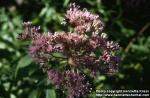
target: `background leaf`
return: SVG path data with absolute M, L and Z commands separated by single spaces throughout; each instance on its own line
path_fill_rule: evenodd
M 18 63 L 16 68 L 15 77 L 17 76 L 18 70 L 27 66 L 28 66 L 32 63 L 33 59 L 32 60 L 31 56 L 27 55 L 23 57 L 22 57 Z
M 56 98 L 56 94 L 54 89 L 47 89 L 46 92 L 46 98 Z

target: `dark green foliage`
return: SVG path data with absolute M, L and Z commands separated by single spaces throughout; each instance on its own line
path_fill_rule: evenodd
M 121 55 L 122 61 L 120 64 L 119 72 L 115 75 L 108 75 L 100 74 L 96 80 L 91 81 L 96 89 L 150 89 L 150 80 L 149 76 L 150 72 L 150 38 L 148 29 L 150 28 L 149 11 L 148 13 L 149 0 L 143 0 L 143 2 L 132 3 L 139 0 L 130 0 L 133 2 L 129 2 L 126 0 L 71 0 L 1 0 L 0 3 L 0 98 L 66 98 L 62 91 L 55 89 L 53 85 L 50 84 L 50 81 L 47 81 L 47 76 L 40 70 L 38 65 L 33 61 L 27 52 L 29 50 L 26 48 L 27 43 L 17 40 L 18 34 L 22 32 L 22 22 L 30 20 L 36 25 L 40 25 L 43 31 L 46 32 L 48 31 L 53 32 L 54 30 L 59 31 L 65 29 L 69 29 L 60 25 L 60 23 L 63 19 L 64 14 L 70 1 L 79 1 L 76 3 L 82 7 L 85 7 L 89 10 L 100 15 L 105 23 L 109 38 L 118 41 L 122 48 L 119 54 Z M 94 98 L 95 98 L 95 90 L 88 96 Z

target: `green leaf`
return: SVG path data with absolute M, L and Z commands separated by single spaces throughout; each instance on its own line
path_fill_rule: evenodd
M 27 66 L 28 66 L 32 63 L 33 59 L 28 55 L 27 55 L 22 58 L 20 60 L 17 65 L 15 73 L 15 78 L 17 76 L 18 70 Z
M 38 90 L 35 90 L 31 92 L 29 96 L 29 98 L 37 98 L 38 96 L 38 92 L 39 94 Z
M 55 57 L 62 58 L 67 58 L 61 53 L 53 53 L 52 55 Z
M 41 17 L 45 15 L 48 9 L 47 7 L 46 7 L 42 9 L 39 15 L 39 17 Z
M 46 92 L 46 98 L 56 98 L 56 94 L 54 89 L 47 89 Z
M 42 85 L 46 83 L 47 82 L 47 78 L 44 79 L 40 81 L 40 82 L 36 84 L 37 87 Z
M 138 46 L 140 45 L 136 45 L 134 44 L 130 47 L 133 49 L 139 52 L 148 53 L 149 53 L 149 51 L 148 47 L 146 47 L 142 45 Z
M 31 65 L 32 60 L 33 61 L 31 57 L 28 55 L 24 56 L 18 63 L 18 68 L 22 68 L 28 66 L 30 63 Z
M 70 0 L 65 0 L 63 5 L 65 8 L 68 4 Z

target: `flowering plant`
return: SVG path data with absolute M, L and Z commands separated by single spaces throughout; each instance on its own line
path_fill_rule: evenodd
M 104 33 L 104 25 L 102 21 L 99 16 L 91 13 L 85 9 L 81 10 L 81 8 L 75 4 L 71 4 L 65 15 L 65 21 L 63 21 L 63 24 L 67 26 L 69 24 L 73 27 L 73 31 L 65 31 L 52 33 L 48 32 L 47 34 L 44 34 L 40 32 L 40 27 L 36 27 L 32 25 L 32 22 L 24 22 L 23 24 L 25 28 L 24 32 L 20 34 L 18 38 L 21 40 L 30 40 L 31 44 L 29 48 L 29 52 L 33 58 L 40 66 L 43 70 L 45 72 L 48 74 L 48 77 L 52 84 L 53 84 L 59 89 L 64 89 L 68 91 L 68 98 L 70 98 L 82 96 L 88 94 L 91 90 L 91 85 L 86 78 L 86 74 L 90 74 L 91 78 L 95 78 L 96 74 L 96 72 L 105 72 L 112 73 L 117 71 L 118 67 L 119 60 L 120 60 L 118 56 L 115 55 L 117 50 L 119 49 L 119 44 L 112 41 L 109 41 L 106 33 Z M 87 71 L 84 70 L 86 69 Z

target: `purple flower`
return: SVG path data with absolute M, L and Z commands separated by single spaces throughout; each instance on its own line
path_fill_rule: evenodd
M 70 46 L 68 45 L 72 46 L 76 46 L 81 44 L 85 42 L 87 38 L 86 35 L 80 35 L 74 32 L 72 34 L 71 32 L 67 33 L 62 32 L 58 33 L 60 32 L 55 32 L 55 37 L 53 38 L 57 41 L 55 42 L 62 43 L 65 45 L 66 45 Z
M 91 88 L 90 88 L 91 86 L 89 82 L 85 81 L 85 76 L 75 72 L 70 71 L 66 71 L 62 73 L 59 72 L 55 70 L 49 70 L 48 73 L 48 78 L 56 87 L 57 88 L 63 89 L 67 89 L 68 95 L 68 96 L 66 97 L 71 98 L 82 96 L 90 92 Z
M 119 49 L 119 44 L 115 42 L 111 41 L 108 40 L 107 34 L 103 32 L 104 26 L 104 25 L 99 16 L 95 14 L 93 14 L 86 10 L 81 10 L 80 7 L 74 4 L 71 4 L 65 16 L 66 16 L 66 24 L 70 24 L 73 28 L 73 30 L 71 31 L 65 31 L 52 33 L 44 34 L 40 32 L 40 27 L 33 26 L 31 22 L 24 22 L 23 24 L 25 28 L 24 32 L 17 37 L 21 40 L 30 40 L 31 44 L 29 48 L 29 52 L 35 61 L 37 63 L 41 65 L 40 67 L 48 74 L 48 78 L 56 87 L 57 88 L 68 91 L 68 98 L 72 98 L 81 96 L 86 95 L 91 91 L 91 84 L 87 81 L 85 76 L 80 73 L 84 73 L 83 69 L 87 69 L 90 70 L 92 77 L 96 77 L 96 72 L 100 72 L 104 70 L 108 70 L 108 72 L 114 72 L 118 69 L 118 65 L 120 61 L 120 58 L 115 54 Z M 64 64 L 61 63 L 65 61 L 66 63 Z M 57 54 L 59 56 L 54 56 Z M 58 65 L 57 67 L 54 65 Z M 68 69 L 67 71 L 64 69 Z
M 48 78 L 56 87 L 57 88 L 62 88 L 64 81 L 64 75 L 61 73 L 55 70 L 50 70 L 46 73 L 48 73 Z
M 108 48 L 106 49 L 113 50 L 118 50 L 120 48 L 119 44 L 112 41 L 107 41 L 106 47 Z
M 81 96 L 85 95 L 90 92 L 91 88 L 91 86 L 89 82 L 85 81 L 85 76 L 78 73 L 77 73 L 70 71 L 66 71 L 65 75 L 66 74 L 66 79 L 65 83 L 66 81 L 65 87 L 68 89 L 69 95 L 68 97 L 72 98 Z
M 94 32 L 102 32 L 104 27 L 104 25 L 102 21 L 100 19 L 98 15 L 93 14 L 89 12 L 85 9 L 84 10 L 80 10 L 80 7 L 76 5 L 74 4 L 75 3 L 71 4 L 69 9 L 67 10 L 66 17 L 69 21 L 69 23 L 73 25 L 75 27 L 75 31 L 80 33 L 82 34 L 86 32 L 91 32 L 91 30 L 94 30 Z

